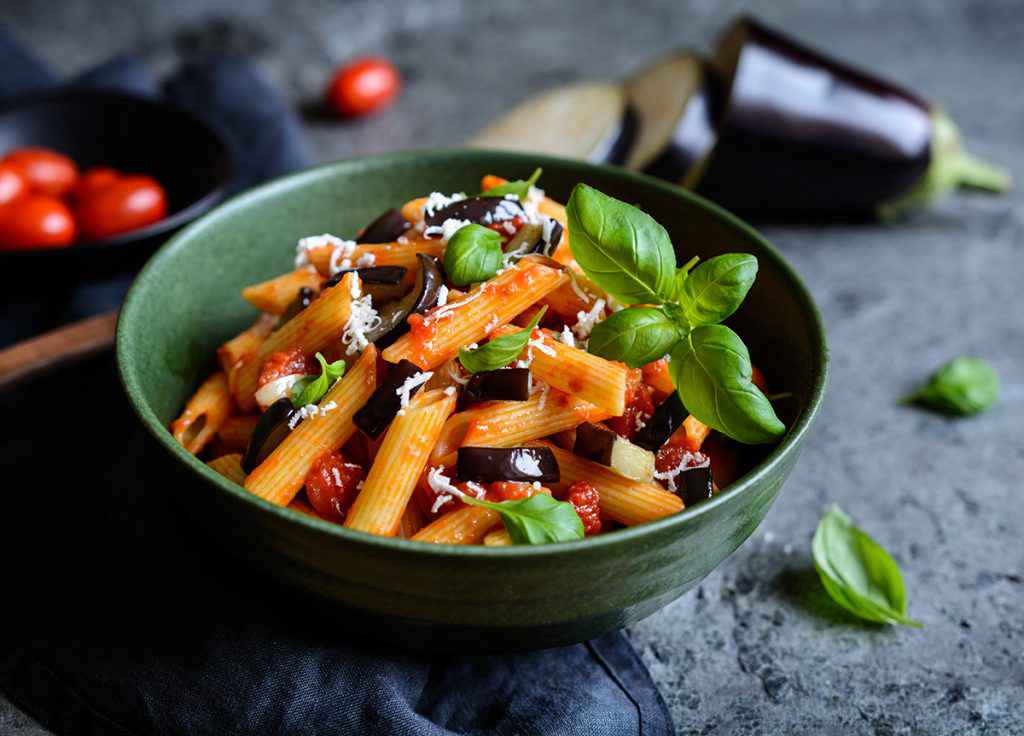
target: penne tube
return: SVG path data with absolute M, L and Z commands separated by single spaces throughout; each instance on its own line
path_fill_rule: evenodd
M 215 435 L 232 411 L 232 402 L 225 373 L 217 372 L 205 381 L 187 403 L 182 413 L 171 425 L 171 430 L 174 437 L 189 453 L 198 454 Z
M 354 272 L 345 275 L 337 286 L 326 289 L 301 312 L 274 332 L 261 343 L 255 356 L 240 368 L 234 395 L 240 407 L 245 411 L 251 411 L 256 405 L 254 394 L 258 387 L 258 377 L 265 361 L 272 353 L 297 348 L 310 355 L 318 351 L 329 352 L 328 348 L 337 345 L 348 322 L 353 295 L 360 293 L 360 280 Z
M 507 530 L 503 526 L 487 533 L 483 540 L 483 544 L 487 546 L 511 546 L 513 543 Z
M 393 536 L 398 532 L 401 518 L 445 422 L 455 408 L 456 398 L 439 390 L 418 393 L 410 404 L 392 421 L 363 485 L 348 513 L 345 523 L 346 527 L 378 535 Z
M 409 318 L 411 331 L 400 338 L 383 352 L 384 360 L 395 363 L 406 358 L 424 370 L 431 370 L 457 355 L 461 347 L 484 339 L 498 327 L 506 324 L 540 298 L 567 282 L 569 277 L 565 272 L 534 259 L 526 257 L 471 292 L 464 298 L 433 310 L 424 317 L 413 315 Z
M 271 333 L 278 322 L 277 318 L 271 315 L 263 314 L 247 329 L 222 345 L 217 351 L 218 361 L 227 378 L 230 393 L 235 399 L 236 403 L 240 405 L 238 389 L 238 379 L 242 369 L 248 361 L 254 360 L 260 346 Z
M 308 502 L 301 498 L 296 497 L 287 506 L 288 508 L 318 519 L 322 519 L 316 512 Z
M 300 423 L 246 479 L 245 487 L 256 495 L 272 503 L 283 506 L 288 504 L 300 490 L 313 463 L 326 452 L 339 448 L 354 434 L 353 414 L 369 399 L 377 384 L 377 350 L 371 345 L 364 350 L 362 355 L 341 380 L 337 381 L 320 402 L 320 407 L 335 405 L 330 411 L 306 419 Z
M 427 518 L 416 502 L 410 502 L 407 505 L 400 519 L 397 536 L 408 539 L 412 537 L 423 528 L 427 525 Z
M 709 426 L 702 423 L 692 415 L 688 415 L 681 426 L 674 431 L 665 444 L 681 446 L 691 452 L 698 452 L 712 430 Z
M 443 255 L 445 244 L 440 240 L 409 238 L 408 242 L 402 243 L 365 244 L 357 245 L 347 259 L 353 264 L 372 259 L 372 265 L 379 266 L 387 265 L 402 266 L 407 269 L 405 283 L 413 284 L 420 263 L 416 257 L 416 253 L 425 253 L 439 258 Z M 334 252 L 334 246 L 323 246 L 310 249 L 307 254 L 312 264 L 322 276 L 332 276 L 341 264 L 335 257 L 333 267 L 331 262 Z
M 588 480 L 597 490 L 600 496 L 600 510 L 614 520 L 627 525 L 635 525 L 667 516 L 683 510 L 683 503 L 679 496 L 665 490 L 659 485 L 631 480 L 608 467 L 580 457 L 549 442 L 536 443 L 550 448 L 558 461 L 561 479 L 557 484 L 550 484 L 556 495 L 563 494 L 575 481 Z
M 675 387 L 668 368 L 668 361 L 663 357 L 642 366 L 642 374 L 644 382 L 662 394 L 669 395 L 675 392 Z
M 623 363 L 610 361 L 554 339 L 549 330 L 534 330 L 528 351 L 532 356 L 530 371 L 538 378 L 554 388 L 607 410 L 610 416 L 622 416 L 626 407 L 627 381 L 629 370 Z M 516 328 L 505 327 L 495 331 L 495 337 L 515 332 Z
M 259 419 L 259 414 L 231 416 L 224 421 L 217 433 L 217 437 L 229 452 L 244 452 L 248 445 L 253 430 Z
M 245 478 L 245 474 L 241 464 L 242 455 L 235 453 L 222 456 L 208 462 L 207 465 L 216 472 L 227 479 L 232 481 L 240 485 L 244 485 Z
M 428 198 L 424 197 L 420 197 L 410 200 L 401 206 L 400 211 L 404 219 L 409 223 L 413 225 L 423 221 L 424 217 L 424 206 L 427 202 Z
M 282 315 L 295 300 L 300 289 L 305 288 L 319 290 L 323 280 L 315 268 L 306 266 L 266 281 L 246 287 L 242 290 L 242 297 L 256 308 L 263 312 L 276 315 Z
M 481 543 L 490 530 L 501 523 L 501 516 L 499 512 L 489 509 L 471 506 L 463 506 L 442 515 L 410 538 L 414 541 L 435 543 L 469 545 Z

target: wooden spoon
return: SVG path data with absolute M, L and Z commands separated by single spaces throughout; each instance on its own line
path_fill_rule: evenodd
M 114 346 L 118 312 L 111 311 L 73 323 L 14 345 L 0 351 L 0 391 L 9 389 L 29 378 L 97 354 Z

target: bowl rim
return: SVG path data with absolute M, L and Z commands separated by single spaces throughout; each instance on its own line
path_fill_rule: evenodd
M 133 409 L 146 429 L 171 456 L 195 471 L 204 480 L 236 499 L 266 510 L 285 523 L 296 523 L 312 532 L 352 544 L 364 544 L 383 552 L 446 559 L 538 559 L 565 554 L 594 553 L 630 543 L 646 536 L 682 528 L 688 521 L 748 495 L 786 458 L 798 452 L 802 440 L 820 410 L 828 379 L 830 358 L 825 329 L 820 312 L 799 276 L 770 242 L 747 223 L 721 207 L 689 191 L 653 177 L 611 166 L 542 155 L 485 149 L 418 149 L 348 158 L 318 165 L 271 181 L 232 197 L 176 234 L 153 255 L 135 279 L 123 303 L 117 326 L 116 353 L 119 377 Z M 499 168 L 502 164 L 595 170 L 645 188 L 652 188 L 670 196 L 686 199 L 754 240 L 781 274 L 788 280 L 809 323 L 813 350 L 818 363 L 805 409 L 786 435 L 755 467 L 713 498 L 661 519 L 582 540 L 538 545 L 485 546 L 479 545 L 424 544 L 397 537 L 384 537 L 361 532 L 265 501 L 223 477 L 178 444 L 147 403 L 132 360 L 132 314 L 143 298 L 144 285 L 171 255 L 224 214 L 240 210 L 280 192 L 299 188 L 332 172 L 373 162 L 383 165 L 440 158 L 450 165 L 453 158 L 476 162 L 483 157 Z
M 206 132 L 220 149 L 225 170 L 216 185 L 200 197 L 156 222 L 136 229 L 97 240 L 78 242 L 56 248 L 34 249 L 15 249 L 0 251 L 3 257 L 30 258 L 43 254 L 67 251 L 104 250 L 126 245 L 171 231 L 198 218 L 223 200 L 227 194 L 236 171 L 236 164 L 224 132 L 215 124 L 204 120 L 180 105 L 164 100 L 124 91 L 71 86 L 19 95 L 0 103 L 0 116 L 33 105 L 78 98 L 88 102 L 98 101 L 124 103 L 159 111 L 170 111 Z

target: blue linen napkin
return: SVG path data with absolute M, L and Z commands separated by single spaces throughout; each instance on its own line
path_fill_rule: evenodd
M 0 516 L 0 550 L 5 562 L 5 625 L 0 628 L 0 690 L 51 730 L 66 736 L 93 734 L 396 734 L 414 736 L 570 734 L 662 736 L 673 732 L 670 716 L 644 665 L 621 631 L 577 646 L 503 656 L 425 656 L 362 643 L 342 623 L 311 614 L 300 601 L 274 594 L 201 538 L 179 515 L 172 500 L 178 483 L 196 482 L 181 473 L 139 426 L 122 393 L 111 357 L 104 356 L 38 380 L 0 398 L 0 476 L 3 480 L 5 509 Z M 221 58 L 190 65 L 163 88 L 176 100 L 214 117 L 249 162 L 239 188 L 300 166 L 305 159 L 295 116 L 242 58 Z M 53 82 L 46 70 L 0 36 L 0 90 L 26 91 Z M 124 56 L 80 78 L 83 83 L 160 94 L 143 63 Z M 82 314 L 117 304 L 124 284 L 83 287 L 76 297 Z M 5 307 L 4 324 L 18 319 Z

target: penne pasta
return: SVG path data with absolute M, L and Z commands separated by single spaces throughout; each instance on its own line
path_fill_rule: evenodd
M 335 407 L 331 411 L 303 420 L 246 479 L 245 487 L 256 495 L 278 505 L 287 505 L 300 490 L 313 463 L 322 455 L 343 445 L 354 433 L 353 415 L 369 398 L 377 384 L 377 350 L 371 345 L 366 348 L 357 362 L 327 393 L 320 402 L 321 407 L 334 403 Z
M 323 279 L 314 267 L 303 267 L 269 280 L 246 287 L 242 291 L 243 298 L 256 308 L 263 312 L 275 315 L 282 315 L 295 300 L 300 289 L 305 288 L 319 290 Z
M 229 391 L 237 404 L 241 405 L 238 389 L 238 381 L 242 368 L 250 361 L 254 360 L 260 346 L 273 330 L 277 323 L 277 318 L 271 315 L 263 314 L 250 327 L 235 337 L 223 344 L 217 351 L 218 361 L 228 381 Z
M 564 493 L 572 483 L 581 480 L 589 481 L 597 490 L 600 496 L 600 507 L 602 512 L 614 520 L 627 525 L 639 524 L 679 512 L 683 509 L 683 503 L 679 496 L 665 490 L 659 485 L 631 480 L 609 468 L 566 451 L 549 442 L 536 443 L 550 448 L 558 461 L 561 477 L 559 482 L 551 485 L 556 494 Z
M 227 479 L 232 481 L 240 485 L 244 485 L 245 478 L 245 474 L 241 464 L 242 455 L 235 453 L 222 456 L 208 462 L 207 465 L 216 472 Z
M 444 250 L 444 243 L 439 240 L 409 238 L 407 243 L 359 244 L 346 259 L 353 265 L 363 261 L 372 260 L 372 265 L 378 266 L 387 265 L 401 266 L 407 269 L 405 283 L 412 285 L 419 267 L 417 253 L 423 253 L 437 257 L 442 257 Z M 310 249 L 307 253 L 311 263 L 322 276 L 332 276 L 342 262 L 331 263 L 334 252 L 334 246 L 324 246 Z
M 666 444 L 683 446 L 687 450 L 691 452 L 698 452 L 712 430 L 709 426 L 704 424 L 689 414 L 681 426 L 671 435 Z
M 487 546 L 511 546 L 513 543 L 507 530 L 503 527 L 488 532 L 484 537 L 483 544 Z
M 527 257 L 483 284 L 461 300 L 433 310 L 424 317 L 417 315 L 410 317 L 411 332 L 401 337 L 383 352 L 384 359 L 395 364 L 403 359 L 409 360 L 424 370 L 431 370 L 456 355 L 461 347 L 485 339 L 495 328 L 506 324 L 540 298 L 567 282 L 569 277 L 564 271 Z
M 187 403 L 182 413 L 171 425 L 171 430 L 174 437 L 189 453 L 198 454 L 215 435 L 232 411 L 232 402 L 225 373 L 217 372 L 206 380 Z
M 223 446 L 230 452 L 244 452 L 248 445 L 253 430 L 259 419 L 259 414 L 232 416 L 225 420 L 218 431 L 217 436 Z
M 418 393 L 406 409 L 395 418 L 387 432 L 363 486 L 346 516 L 345 527 L 385 536 L 394 536 L 398 531 L 401 518 L 445 422 L 455 408 L 456 398 L 438 390 Z
M 489 509 L 471 506 L 463 506 L 441 516 L 410 538 L 414 541 L 435 543 L 469 545 L 481 543 L 489 531 L 501 523 L 501 516 L 499 512 Z
M 353 295 L 360 293 L 360 282 L 356 273 L 348 273 L 337 286 L 325 290 L 301 312 L 274 332 L 261 343 L 253 359 L 244 363 L 239 371 L 234 397 L 243 411 L 250 411 L 257 405 L 254 396 L 257 387 L 259 374 L 265 361 L 272 353 L 297 348 L 307 355 L 320 351 L 328 352 L 328 348 L 337 344 L 348 322 Z
M 409 223 L 414 225 L 424 220 L 424 213 L 423 209 L 428 199 L 427 197 L 420 197 L 410 200 L 401 206 L 400 211 L 404 219 Z
M 423 528 L 427 525 L 427 519 L 425 515 L 417 504 L 410 502 L 407 505 L 401 517 L 397 536 L 408 539 L 412 537 Z

